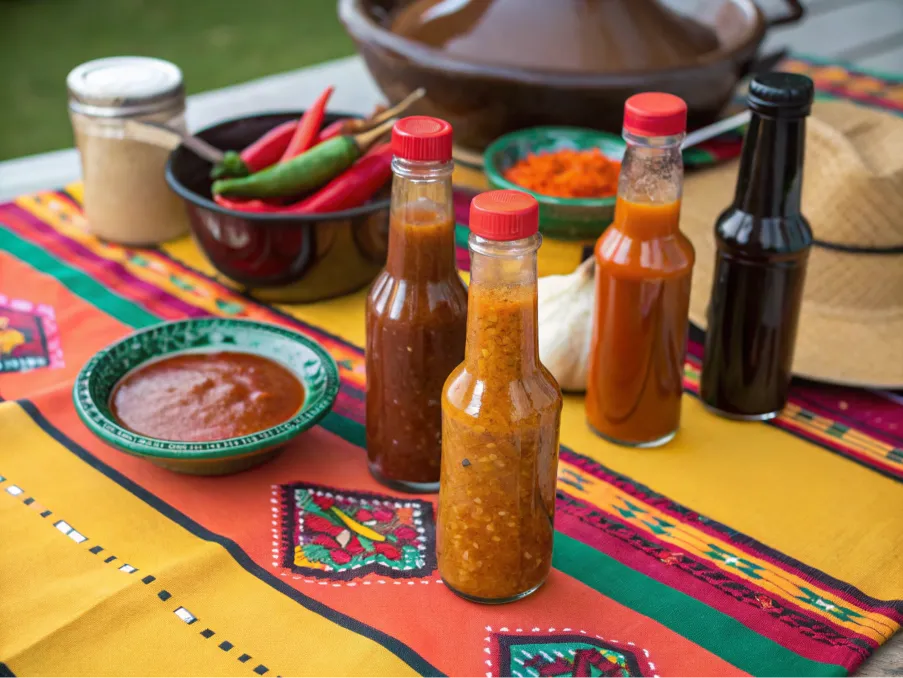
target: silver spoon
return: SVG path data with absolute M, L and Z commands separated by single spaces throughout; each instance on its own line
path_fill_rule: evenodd
M 222 161 L 224 153 L 198 137 L 187 134 L 161 123 L 147 121 L 127 120 L 125 126 L 126 132 L 134 139 L 172 150 L 176 148 L 180 143 L 203 159 L 215 165 Z
M 751 118 L 751 113 L 748 109 L 742 112 L 696 130 L 688 134 L 681 146 L 682 149 L 690 148 L 697 145 L 702 142 L 715 137 L 723 133 L 734 129 L 749 122 Z
M 707 140 L 734 129 L 749 122 L 751 118 L 751 113 L 748 109 L 742 112 L 703 127 L 692 132 L 687 135 L 681 146 L 681 150 L 693 147 Z M 614 144 L 618 144 L 622 149 L 627 147 L 620 135 L 614 133 L 601 131 L 596 134 L 609 140 Z

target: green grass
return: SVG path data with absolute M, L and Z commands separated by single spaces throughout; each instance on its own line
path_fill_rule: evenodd
M 183 69 L 188 94 L 214 89 L 352 54 L 355 48 L 336 18 L 336 0 L 0 0 L 0 61 L 4 66 L 0 80 L 0 160 L 68 147 L 73 144 L 66 106 L 65 76 L 75 66 L 90 59 L 118 55 L 146 55 L 170 60 Z

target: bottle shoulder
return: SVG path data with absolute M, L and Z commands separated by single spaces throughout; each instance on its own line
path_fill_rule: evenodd
M 627 277 L 645 278 L 678 277 L 691 272 L 695 262 L 695 249 L 690 240 L 680 230 L 666 236 L 639 240 L 619 230 L 613 225 L 609 227 L 598 240 L 595 249 L 595 257 L 598 266 L 604 270 Z
M 408 320 L 432 318 L 456 319 L 462 323 L 466 322 L 468 292 L 463 282 L 457 274 L 437 280 L 415 280 L 395 277 L 385 269 L 376 277 L 367 298 L 367 314 L 392 320 Z
M 485 379 L 467 369 L 466 363 L 461 363 L 448 377 L 443 392 L 443 408 L 453 417 L 478 422 L 486 419 L 501 420 L 513 423 L 525 421 L 561 410 L 563 403 L 561 391 L 556 381 L 544 367 L 525 377 L 508 381 Z
M 800 213 L 788 216 L 779 216 L 761 217 L 730 206 L 719 216 L 714 228 L 719 247 L 753 255 L 757 253 L 768 254 L 791 254 L 808 250 L 813 243 L 814 237 L 808 220 Z

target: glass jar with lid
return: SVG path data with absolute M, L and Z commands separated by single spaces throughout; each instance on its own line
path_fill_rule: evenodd
M 164 60 L 142 57 L 113 57 L 90 61 L 72 69 L 67 78 L 70 117 L 77 147 L 80 153 L 84 186 L 84 207 L 88 230 L 102 239 L 129 245 L 151 245 L 180 236 L 188 230 L 188 219 L 182 200 L 171 192 L 165 181 L 164 170 L 169 150 L 138 138 L 129 131 L 128 120 L 161 123 L 179 131 L 185 132 L 185 98 L 182 75 L 178 67 Z

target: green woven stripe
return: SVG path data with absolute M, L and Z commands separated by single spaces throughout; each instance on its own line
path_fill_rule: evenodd
M 782 676 L 844 676 L 848 673 L 842 666 L 811 661 L 756 633 L 731 617 L 683 593 L 629 568 L 611 557 L 561 533 L 556 531 L 553 561 L 555 567 L 618 602 L 655 620 L 742 670 L 755 675 Z
M 466 249 L 468 246 L 468 241 L 470 233 L 469 229 L 465 226 L 457 224 L 455 228 L 455 243 L 457 247 Z
M 320 423 L 321 426 L 337 436 L 354 445 L 364 448 L 366 444 L 366 436 L 364 426 L 354 421 L 340 415 L 334 412 L 330 412 Z
M 845 433 L 849 431 L 849 427 L 835 422 L 831 424 L 825 432 L 828 434 L 838 438 L 842 438 Z
M 74 294 L 125 324 L 135 328 L 140 328 L 160 322 L 160 318 L 148 312 L 139 306 L 113 292 L 81 271 L 62 261 L 39 247 L 24 240 L 10 230 L 4 227 L 0 241 L 0 248 L 45 274 L 52 276 Z

